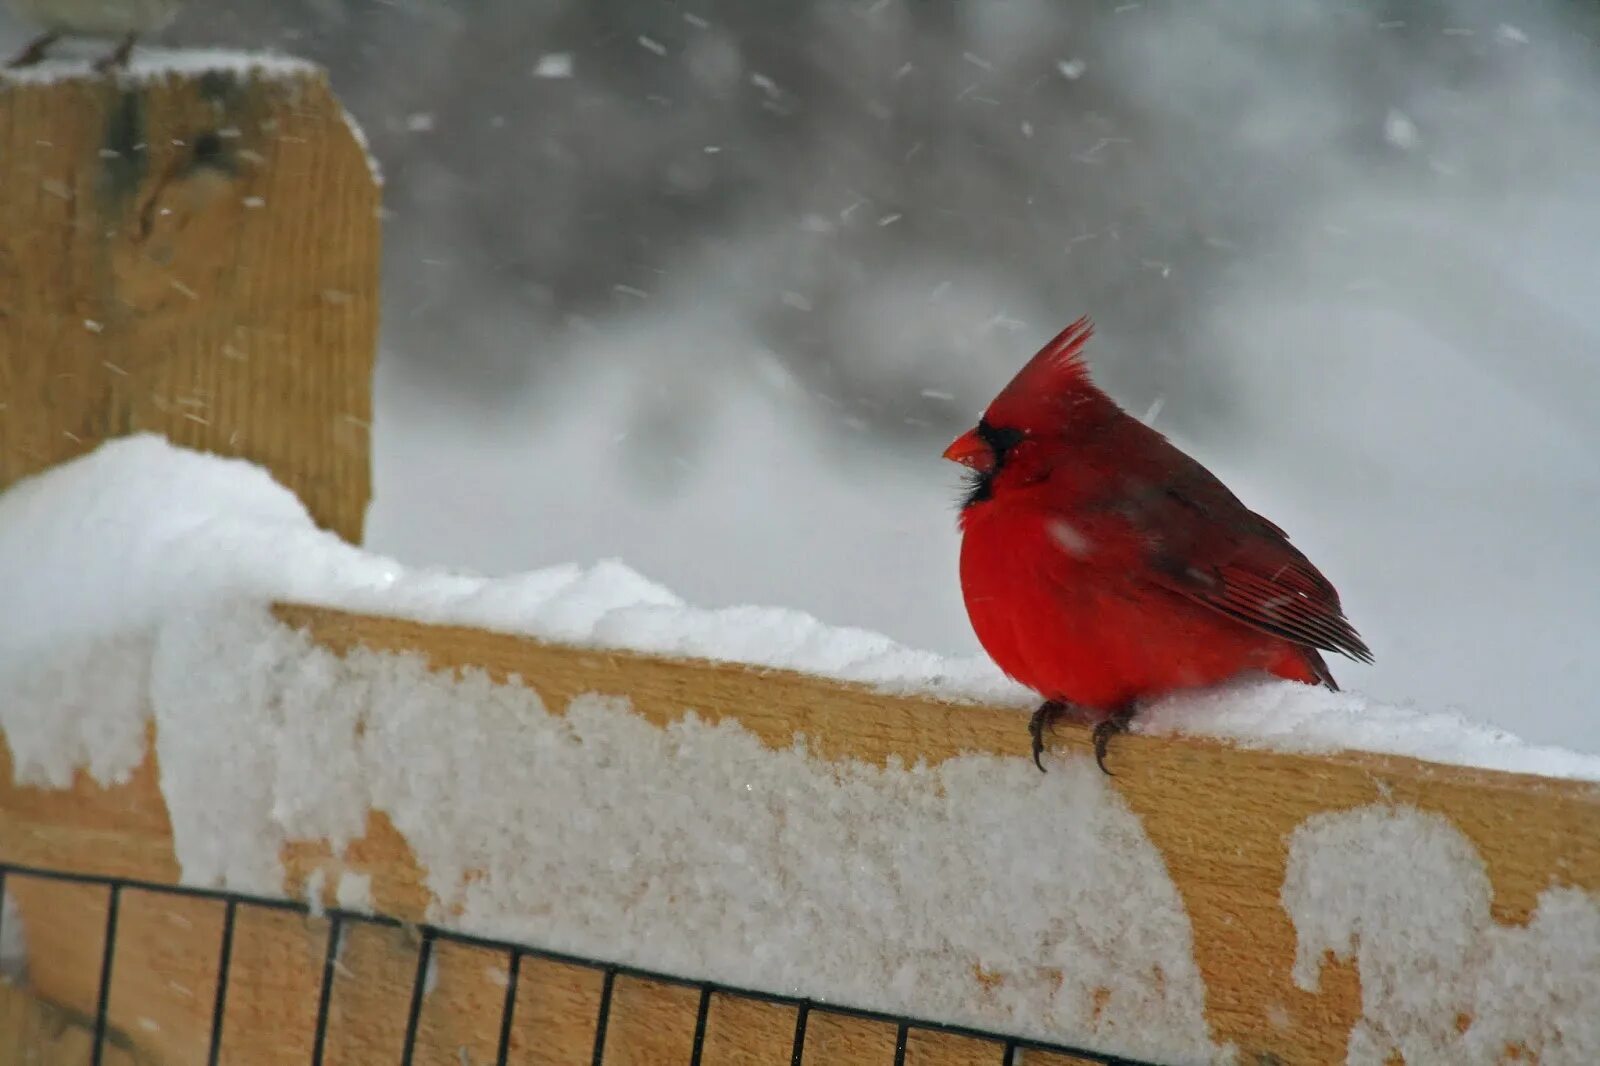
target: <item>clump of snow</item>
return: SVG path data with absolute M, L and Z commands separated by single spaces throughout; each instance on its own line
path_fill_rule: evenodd
M 336 899 L 339 907 L 348 910 L 367 912 L 373 911 L 370 875 L 353 871 L 343 871 L 336 888 Z
M 1415 147 L 1419 139 L 1419 132 L 1414 122 L 1405 114 L 1397 109 L 1391 108 L 1386 115 L 1383 128 L 1385 140 L 1396 148 L 1409 149 Z
M 1070 59 L 1057 61 L 1057 69 L 1064 78 L 1070 81 L 1075 81 L 1082 77 L 1087 68 L 1087 63 L 1078 57 Z
M 317 868 L 308 876 L 304 888 L 306 899 L 309 905 L 309 912 L 313 918 L 321 918 L 326 914 L 324 899 L 326 883 L 326 871 L 321 868 Z M 278 881 L 281 889 L 282 878 L 281 872 Z
M 1577 888 L 1552 886 L 1543 892 L 1526 927 L 1499 926 L 1490 915 L 1491 887 L 1483 860 L 1470 841 L 1445 819 L 1408 807 L 1374 806 L 1308 818 L 1292 835 L 1282 900 L 1297 930 L 1294 982 L 1309 992 L 1317 989 L 1324 953 L 1358 963 L 1363 1015 L 1351 1032 L 1346 1061 L 1354 1063 L 1409 1062 L 1496 1064 L 1511 1060 L 1580 1066 L 1600 1062 L 1600 900 Z
M 103 638 L 60 643 L 53 647 L 5 638 L 18 626 L 28 625 L 25 611 L 0 621 L 0 724 L 12 755 L 14 776 L 19 783 L 69 788 L 75 768 L 85 767 L 95 779 L 105 784 L 122 783 L 144 759 L 146 747 L 145 726 L 149 718 L 147 673 L 151 652 L 150 628 L 105 631 Z M 81 667 L 89 657 L 103 668 L 86 672 Z M 0 574 L 10 569 L 0 562 Z M 50 707 L 47 714 L 32 709 Z
M 1377 705 L 1359 695 L 1275 680 L 1245 679 L 1203 691 L 1171 696 L 1144 709 L 1134 723 L 1138 733 L 1202 735 L 1227 740 L 1240 747 L 1307 754 L 1327 754 L 1353 750 L 1391 754 L 1462 766 L 1580 780 L 1600 781 L 1600 757 L 1554 747 L 1530 745 L 1502 730 L 1469 721 L 1459 715 Z
M 254 53 L 201 49 L 164 50 L 140 48 L 134 52 L 127 67 L 111 75 L 120 84 L 139 84 L 163 80 L 172 77 L 191 77 L 213 73 L 224 73 L 241 78 L 296 79 L 324 76 L 322 68 L 308 60 L 272 53 Z M 31 67 L 0 70 L 0 90 L 9 82 L 34 85 L 74 80 L 103 81 L 109 76 L 93 69 L 97 54 L 83 58 L 51 58 Z M 375 183 L 382 186 L 383 178 L 381 166 L 374 155 L 364 130 L 350 112 L 340 106 L 340 117 L 360 148 Z M 85 322 L 90 331 L 99 332 L 97 323 Z
M 572 77 L 574 70 L 573 56 L 569 53 L 547 53 L 540 56 L 531 72 L 534 77 L 549 79 L 563 79 Z
M 320 68 L 306 60 L 274 53 L 253 53 L 206 49 L 151 49 L 142 47 L 134 51 L 126 68 L 111 75 L 123 83 L 161 80 L 171 76 L 191 76 L 215 72 L 231 73 L 243 77 L 299 78 L 320 72 Z M 30 84 L 45 84 L 69 80 L 103 81 L 109 76 L 92 68 L 97 54 L 83 58 L 52 58 L 30 67 L 5 70 L 0 76 L 0 86 L 9 81 Z

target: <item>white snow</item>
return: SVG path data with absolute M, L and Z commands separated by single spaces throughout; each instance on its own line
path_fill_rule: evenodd
M 370 913 L 374 910 L 371 888 L 371 875 L 347 870 L 341 873 L 336 889 L 336 900 L 339 907 L 346 910 L 366 912 Z
M 1393 754 L 1441 763 L 1561 778 L 1600 781 L 1600 756 L 1549 746 L 1531 745 L 1504 731 L 1451 714 L 1376 704 L 1359 695 L 1267 679 L 1244 679 L 1208 690 L 1169 697 L 1143 709 L 1135 723 L 1136 733 L 1201 735 L 1229 740 L 1240 747 L 1311 754 L 1326 754 L 1349 750 Z
M 311 917 L 322 918 L 326 912 L 324 900 L 327 874 L 324 868 L 317 868 L 308 876 L 304 888 L 304 893 L 309 906 Z M 213 820 L 212 831 L 219 831 L 227 824 L 225 820 Z M 273 891 L 281 891 L 282 878 L 280 869 L 277 879 L 277 888 Z M 168 796 L 170 805 L 171 792 L 164 788 L 164 794 Z M 188 754 L 195 755 L 192 747 Z
M 114 75 L 120 84 L 153 82 L 171 77 L 189 77 L 216 72 L 226 73 L 241 77 L 292 80 L 325 76 L 323 69 L 310 61 L 274 53 L 254 53 L 204 49 L 153 49 L 141 47 L 134 52 L 127 67 Z M 51 58 L 29 68 L 0 70 L 0 90 L 9 82 L 36 85 L 72 80 L 102 81 L 108 76 L 94 70 L 92 65 L 99 52 L 85 57 Z M 351 113 L 340 105 L 340 116 L 360 147 L 375 184 L 383 185 L 382 169 L 372 151 L 366 133 Z M 65 42 L 63 49 L 72 49 L 75 42 Z M 92 330 L 98 332 L 97 324 L 85 323 Z
M 572 53 L 554 52 L 541 55 L 532 70 L 533 77 L 549 79 L 561 79 L 573 77 L 574 63 Z
M 1483 860 L 1469 839 L 1443 818 L 1408 807 L 1375 806 L 1311 817 L 1292 834 L 1282 900 L 1297 929 L 1295 984 L 1309 992 L 1317 989 L 1324 954 L 1358 962 L 1363 1014 L 1351 1032 L 1346 1061 L 1355 1064 L 1394 1062 L 1393 1051 L 1410 1063 L 1496 1064 L 1519 1061 L 1586 1066 L 1600 1061 L 1600 900 L 1576 888 L 1552 886 L 1542 892 L 1526 927 L 1500 925 L 1490 916 L 1491 887 Z
M 139 82 L 161 80 L 171 76 L 191 76 L 214 72 L 225 72 L 247 77 L 298 78 L 321 73 L 321 68 L 306 60 L 274 53 L 254 53 L 206 49 L 158 49 L 141 47 L 134 51 L 127 67 L 115 73 L 117 80 Z M 8 82 L 31 84 L 45 84 L 69 80 L 103 80 L 108 76 L 93 69 L 92 64 L 104 50 L 100 49 L 90 55 L 48 59 L 32 67 L 5 70 L 0 76 L 0 86 Z
M 1058 61 L 1057 68 L 1061 75 L 1067 80 L 1074 81 L 1082 77 L 1087 68 L 1086 62 L 1079 58 Z
M 382 188 L 385 180 L 381 164 L 372 150 L 370 141 L 364 129 L 352 113 L 340 104 L 341 119 L 355 140 L 364 157 L 369 172 L 375 184 Z
M 1416 125 L 1406 114 L 1397 109 L 1391 108 L 1387 113 L 1384 120 L 1384 138 L 1390 144 L 1401 149 L 1411 149 L 1418 143 L 1419 135 Z

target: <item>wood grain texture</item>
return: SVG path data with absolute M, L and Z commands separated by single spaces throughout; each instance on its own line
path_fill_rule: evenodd
M 1493 914 L 1503 924 L 1527 921 L 1541 889 L 1559 883 L 1600 892 L 1600 790 L 1589 784 L 1436 765 L 1403 758 L 1354 753 L 1317 757 L 1246 751 L 1196 738 L 1132 736 L 1117 739 L 1115 787 L 1161 852 L 1191 919 L 1213 1036 L 1239 1045 L 1246 1062 L 1329 1063 L 1342 1061 L 1348 1031 L 1360 1014 L 1360 981 L 1350 966 L 1327 967 L 1317 994 L 1302 992 L 1290 980 L 1295 933 L 1279 901 L 1289 834 L 1310 815 L 1381 803 L 1405 803 L 1444 816 L 1477 846 L 1493 887 Z M 278 617 L 339 654 L 354 648 L 420 653 L 439 671 L 478 667 L 499 679 L 520 675 L 557 711 L 577 694 L 626 694 L 638 715 L 660 726 L 692 710 L 709 720 L 734 719 L 773 748 L 787 748 L 801 733 L 819 757 L 938 762 L 967 751 L 1026 758 L 1025 717 L 1012 709 L 942 704 L 781 671 L 554 646 L 502 634 L 354 615 L 305 606 L 279 606 Z M 81 779 L 69 792 L 47 792 L 0 783 L 0 853 L 10 859 L 167 881 L 176 871 L 152 758 L 123 786 L 105 789 Z M 241 1061 L 304 1061 L 300 1037 L 312 1012 L 323 940 L 316 922 L 291 915 L 265 915 L 277 927 L 252 933 L 244 984 L 229 995 L 228 1041 L 269 1030 L 287 1034 L 282 1058 L 260 1053 Z M 592 1058 L 603 977 L 598 971 L 524 957 L 520 965 L 510 1062 L 587 1063 Z M 616 977 L 606 1037 L 607 1062 L 685 1062 L 699 1001 L 693 989 Z M 349 946 L 343 963 L 371 975 L 358 995 L 336 989 L 341 1039 L 388 1056 L 415 968 L 415 952 L 396 934 Z M 497 1031 L 505 961 L 478 954 L 472 962 L 441 969 L 423 1015 L 433 1062 L 469 1046 L 482 1055 L 485 1034 Z M 73 975 L 100 950 L 91 896 L 72 902 L 80 921 L 51 921 L 68 904 L 21 893 L 38 993 L 69 1009 L 80 1009 L 89 990 Z M 718 993 L 709 1001 L 704 1063 L 786 1063 L 793 1038 L 795 1010 Z M 365 834 L 339 861 L 371 873 L 378 909 L 420 920 L 429 902 L 415 858 L 384 815 L 372 814 Z M 895 1026 L 816 1008 L 808 1020 L 807 1063 L 888 1063 L 894 1060 Z M 999 1051 L 981 1041 L 916 1032 L 906 1062 L 955 1063 L 999 1061 Z M 158 1046 L 137 1032 L 139 1016 L 177 1025 L 186 1008 L 175 1002 L 137 1004 L 118 987 L 111 1018 L 143 1050 Z M 288 891 L 301 893 L 315 871 L 338 873 L 325 844 L 301 842 L 284 849 Z M 204 997 L 206 951 L 187 950 L 161 962 Z M 1087 735 L 1065 727 L 1056 739 L 1065 751 L 1087 755 Z M 1071 1063 L 1071 1057 L 1029 1052 L 1025 1063 Z M 383 1019 L 363 1031 L 352 1018 L 360 1011 Z M 188 1061 L 165 1047 L 163 1061 Z M 197 931 L 212 919 L 188 916 Z
M 603 981 L 602 975 L 593 969 L 534 959 L 522 960 L 511 1046 L 511 1061 L 523 1066 L 582 1066 L 592 1061 Z
M 1077 1056 L 1051 1052 L 1031 1050 L 1022 1050 L 1015 1061 L 1008 1066 L 1097 1066 L 1093 1061 Z
M 222 1062 L 247 1066 L 285 1066 L 310 1062 L 322 965 L 327 937 L 327 923 L 290 912 L 241 908 L 235 931 L 220 1049 Z
M 0 81 L 0 488 L 94 448 L 101 440 L 142 431 L 162 434 L 181 445 L 259 462 L 300 497 L 319 524 L 359 543 L 370 490 L 371 379 L 378 323 L 379 192 L 364 153 L 319 74 L 252 76 L 216 71 L 147 81 L 80 76 L 47 84 Z
M 218 956 L 225 906 L 213 901 L 131 890 L 121 893 L 117 942 L 118 959 L 113 967 L 109 1016 L 126 1026 L 127 1033 L 152 1060 L 168 1066 L 206 1066 L 205 1043 L 191 1039 L 191 1034 L 208 1033 L 215 999 Z M 98 974 L 96 959 L 83 968 L 86 974 Z
M 791 1066 L 792 1043 L 797 1020 L 798 1008 L 770 1003 L 731 994 L 720 993 L 713 996 L 708 1016 L 704 1058 L 704 1066 Z
M 1003 1061 L 1004 1047 L 1003 1043 L 943 1033 L 913 1030 L 907 1034 L 905 1062 L 909 1066 L 1005 1066 Z
M 413 1060 L 416 1066 L 459 1066 L 463 1060 L 473 1063 L 494 1063 L 499 1035 L 498 1023 L 505 996 L 509 960 L 505 953 L 448 942 L 437 942 L 433 949 L 433 984 L 423 1002 Z
M 809 1015 L 805 1038 L 803 1066 L 828 1066 L 835 1063 L 892 1064 L 895 1056 L 897 1028 L 892 1024 L 814 1008 Z

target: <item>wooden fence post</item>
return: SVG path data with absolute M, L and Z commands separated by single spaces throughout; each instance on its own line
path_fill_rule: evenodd
M 101 440 L 141 431 L 161 433 L 177 444 L 257 461 L 300 496 L 319 525 L 359 543 L 370 492 L 369 432 L 379 293 L 379 189 L 362 145 L 319 70 L 290 60 L 260 60 L 233 67 L 101 77 L 72 66 L 56 77 L 0 78 L 0 487 L 94 448 Z

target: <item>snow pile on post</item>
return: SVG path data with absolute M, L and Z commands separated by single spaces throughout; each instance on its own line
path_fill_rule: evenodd
M 270 53 L 252 53 L 210 49 L 161 49 L 141 47 L 133 52 L 126 67 L 110 72 L 109 76 L 124 84 L 140 84 L 167 78 L 215 73 L 227 73 L 242 77 L 295 78 L 321 74 L 321 68 L 309 61 L 290 56 Z M 32 66 L 6 69 L 3 80 L 21 84 L 47 84 L 76 79 L 104 82 L 108 74 L 94 69 L 93 63 L 100 53 L 71 58 L 67 56 L 78 47 L 77 42 L 67 41 L 55 46 L 61 53 Z

